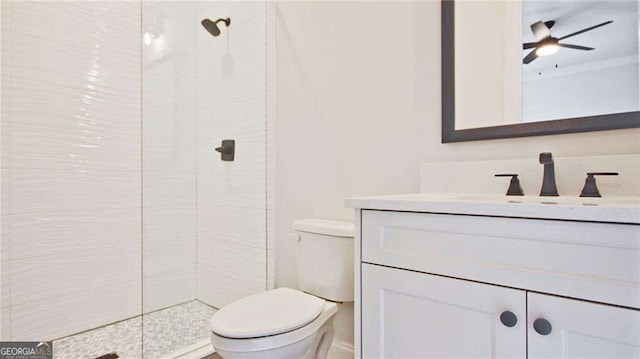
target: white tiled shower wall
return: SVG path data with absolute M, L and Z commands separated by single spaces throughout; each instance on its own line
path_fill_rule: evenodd
M 152 40 L 143 45 L 144 73 L 143 86 L 144 120 L 143 127 L 144 257 L 144 312 L 197 299 L 217 308 L 239 298 L 267 289 L 267 259 L 266 255 L 267 207 L 266 140 L 268 124 L 272 123 L 273 116 L 269 114 L 268 83 L 267 59 L 272 49 L 267 47 L 268 6 L 266 2 L 246 2 L 207 1 L 201 2 L 143 2 L 143 31 Z M 213 150 L 224 139 L 235 139 L 237 147 L 235 162 L 221 162 L 219 153 Z M 231 17 L 231 26 L 227 28 L 220 24 L 222 35 L 213 38 L 199 23 L 204 18 L 216 19 Z
M 267 2 L 14 2 L 2 1 L 2 229 L 0 340 L 28 340 L 57 338 L 193 299 L 220 306 L 245 295 L 265 290 L 273 281 L 273 270 L 267 279 L 267 266 L 274 263 L 272 255 L 267 265 L 266 232 L 273 233 L 273 199 L 264 193 L 273 187 L 273 79 L 273 50 L 266 16 L 274 16 Z M 205 17 L 215 18 L 231 16 L 233 26 L 214 39 L 198 23 Z M 224 137 L 237 140 L 236 162 L 222 163 L 214 149 Z M 142 22 L 143 30 L 154 34 L 153 41 L 147 46 L 140 40 L 141 12 L 145 16 L 159 14 L 162 24 Z
M 140 2 L 44 2 L 2 1 L 2 256 L 2 293 L 1 304 L 2 340 L 31 340 L 56 338 L 139 314 L 141 302 L 140 134 Z
M 273 16 L 270 2 L 234 1 L 197 2 L 197 25 L 204 18 L 231 18 L 231 25 L 228 29 L 221 25 L 222 34 L 215 38 L 199 26 L 197 34 L 197 103 L 198 161 L 197 166 L 198 262 L 197 298 L 215 307 L 220 307 L 232 301 L 267 289 L 267 215 L 273 212 L 272 198 L 266 198 L 267 188 L 274 173 L 268 169 L 274 162 L 267 160 L 267 140 L 272 135 L 273 109 L 270 100 L 273 73 L 269 66 L 273 48 L 267 45 L 273 35 L 269 27 L 269 16 Z M 220 161 L 218 152 L 211 151 L 224 139 L 236 139 L 236 157 L 234 162 Z

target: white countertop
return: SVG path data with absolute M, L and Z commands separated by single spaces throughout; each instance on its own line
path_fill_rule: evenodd
M 569 220 L 617 223 L 640 224 L 640 198 L 590 198 L 568 197 L 508 196 L 486 196 L 474 194 L 450 194 L 416 193 L 414 194 L 346 198 L 345 206 L 352 208 L 400 211 L 476 215 L 525 218 Z

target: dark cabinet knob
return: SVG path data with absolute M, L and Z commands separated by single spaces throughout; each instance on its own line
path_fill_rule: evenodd
M 536 332 L 541 335 L 547 335 L 551 333 L 552 331 L 552 327 L 551 323 L 547 320 L 543 318 L 537 318 L 533 323 L 533 327 Z
M 514 327 L 517 323 L 517 317 L 513 312 L 509 311 L 505 311 L 501 313 L 500 318 L 501 323 L 507 327 Z

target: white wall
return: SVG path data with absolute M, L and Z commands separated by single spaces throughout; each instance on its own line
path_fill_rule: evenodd
M 18 2 L 2 1 L 2 248 L 2 340 L 39 340 L 56 338 L 141 314 L 140 245 L 141 220 L 140 215 L 140 135 L 140 4 L 135 2 Z
M 344 208 L 343 199 L 348 196 L 419 192 L 419 163 L 425 161 L 453 161 L 458 160 L 535 158 L 541 151 L 550 151 L 559 156 L 640 153 L 640 133 L 639 129 L 447 144 L 441 144 L 440 75 L 440 2 L 278 2 L 277 7 L 277 65 L 276 80 L 277 102 L 277 263 L 276 286 L 298 287 L 295 263 L 295 244 L 287 237 L 294 219 L 306 217 L 320 217 L 348 220 L 352 218 L 352 211 Z M 347 312 L 338 318 L 337 340 L 351 341 L 352 320 Z
M 429 69 L 425 79 L 419 72 L 424 68 L 419 63 L 421 43 L 430 37 L 416 32 L 421 16 L 415 3 L 355 2 L 279 2 L 277 6 L 276 90 L 277 132 L 276 148 L 277 256 L 276 285 L 298 288 L 295 261 L 295 242 L 288 238 L 293 220 L 308 217 L 353 220 L 352 210 L 344 208 L 343 199 L 348 196 L 415 191 L 418 187 L 418 166 L 422 158 L 420 144 L 428 130 L 428 122 L 416 120 L 423 117 L 424 84 L 440 84 L 439 72 Z M 336 325 L 336 339 L 345 342 L 353 342 L 351 306 L 338 314 Z
M 456 127 L 461 129 L 521 122 L 522 114 L 522 52 L 521 48 L 522 38 L 521 1 L 462 1 L 456 3 L 454 15 L 456 24 L 455 39 L 455 103 Z M 469 24 L 466 26 L 459 26 L 459 24 Z
M 4 214 L 5 208 L 3 192 L 5 192 L 6 185 L 5 176 L 9 172 L 3 168 L 7 165 L 4 153 L 8 148 L 4 133 L 4 126 L 2 120 L 9 118 L 10 112 L 10 88 L 7 74 L 9 69 L 9 41 L 2 41 L 7 37 L 10 26 L 10 8 L 5 1 L 4 3 L 0 3 L 0 86 L 0 340 L 10 337 L 11 324 L 10 317 L 10 289 L 9 291 L 10 278 L 8 274 L 10 270 L 10 254 L 7 240 L 9 232 L 8 224 Z

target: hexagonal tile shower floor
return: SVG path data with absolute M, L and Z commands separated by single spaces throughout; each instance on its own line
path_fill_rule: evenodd
M 204 340 L 208 340 L 210 336 L 208 321 L 217 310 L 199 301 L 193 301 L 147 314 L 142 317 L 136 317 L 95 329 L 80 333 L 54 341 L 53 346 L 54 358 L 75 359 L 92 359 L 110 353 L 117 353 L 121 359 L 159 358 L 193 345 Z

